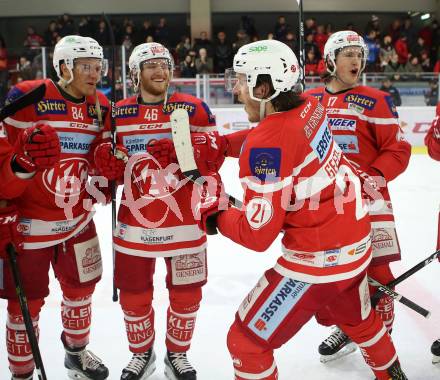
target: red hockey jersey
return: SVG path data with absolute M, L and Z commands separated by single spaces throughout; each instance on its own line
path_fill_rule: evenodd
M 150 157 L 146 157 L 146 146 L 152 139 L 171 138 L 170 114 L 177 108 L 183 108 L 189 113 L 191 132 L 205 132 L 216 131 L 215 118 L 206 104 L 199 99 L 189 95 L 176 93 L 170 97 L 164 109 L 162 102 L 158 104 L 140 104 L 135 96 L 119 102 L 117 106 L 117 143 L 126 146 L 130 158 L 125 172 L 123 196 L 118 214 L 118 224 L 114 234 L 114 244 L 116 251 L 126 254 L 147 257 L 164 257 L 201 252 L 206 246 L 206 236 L 195 219 L 191 205 L 193 185 L 181 175 L 177 164 L 171 164 L 166 168 L 161 168 L 159 162 L 153 163 Z
M 434 159 L 440 161 L 440 101 L 436 108 L 436 116 L 432 123 L 432 124 L 425 138 L 425 144 L 428 149 L 428 154 Z
M 221 233 L 236 242 L 256 251 L 265 251 L 283 230 L 282 247 L 283 254 L 278 260 L 274 270 L 285 276 L 310 283 L 326 283 L 354 277 L 366 268 L 371 259 L 370 223 L 366 207 L 362 199 L 359 179 L 335 142 L 328 127 L 324 108 L 314 97 L 307 97 L 304 105 L 287 112 L 275 113 L 268 116 L 249 132 L 239 159 L 241 181 L 245 190 L 243 210 L 230 209 L 219 214 L 218 227 Z
M 109 104 L 107 98 L 98 91 L 98 96 L 105 123 L 104 128 L 99 125 L 96 110 L 96 97 L 89 97 L 79 100 L 71 97 L 59 89 L 55 83 L 48 79 L 44 80 L 46 91 L 42 100 L 36 104 L 24 108 L 4 121 L 4 132 L 0 138 L 0 177 L 6 179 L 9 188 L 1 190 L 0 193 L 8 198 L 14 198 L 21 216 L 20 227 L 24 236 L 24 249 L 35 249 L 54 245 L 66 240 L 82 229 L 91 220 L 92 215 L 85 201 L 90 198 L 86 190 L 89 171 L 93 162 L 90 158 L 97 144 L 110 137 L 110 126 L 108 118 Z M 11 172 L 10 165 L 12 154 L 9 144 L 14 145 L 18 136 L 24 129 L 43 124 L 47 124 L 56 129 L 60 141 L 61 149 L 60 161 L 53 169 L 37 172 L 32 179 L 19 179 Z M 40 84 L 43 81 L 25 81 L 17 85 L 9 92 L 7 100 L 11 102 L 19 96 Z
M 347 158 L 362 171 L 372 175 L 382 174 L 386 182 L 381 184 L 380 192 L 382 196 L 380 199 L 370 200 L 369 210 L 373 229 L 373 255 L 375 264 L 400 259 L 400 249 L 395 229 L 392 205 L 388 190 L 387 183 L 395 178 L 405 170 L 409 162 L 411 151 L 411 146 L 405 139 L 399 124 L 397 111 L 389 94 L 367 86 L 358 86 L 351 89 L 332 94 L 323 87 L 317 88 L 307 91 L 307 93 L 316 97 L 326 109 L 329 124 L 335 140 Z

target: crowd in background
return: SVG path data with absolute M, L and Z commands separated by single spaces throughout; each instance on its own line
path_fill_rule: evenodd
M 124 45 L 128 56 L 137 43 L 159 41 L 172 51 L 176 65 L 175 77 L 194 78 L 197 74 L 214 73 L 223 73 L 225 69 L 232 66 L 232 59 L 236 51 L 245 44 L 260 39 L 275 39 L 285 42 L 298 56 L 299 48 L 297 31 L 288 24 L 285 16 L 280 15 L 274 24 L 273 31 L 267 35 L 259 35 L 257 26 L 251 17 L 242 16 L 236 33 L 218 28 L 212 39 L 207 32 L 201 32 L 199 37 L 193 40 L 188 36 L 182 36 L 181 41 L 175 46 L 171 46 L 170 30 L 165 17 L 161 17 L 155 25 L 147 18 L 138 26 L 128 17 L 121 22 L 112 24 L 117 45 Z M 440 73 L 440 31 L 438 21 L 435 19 L 420 28 L 416 28 L 410 15 L 403 19 L 396 18 L 390 25 L 382 25 L 379 17 L 373 14 L 364 26 L 347 23 L 346 29 L 354 30 L 363 35 L 369 50 L 366 66 L 366 72 L 383 72 L 390 81 L 384 81 L 383 87 L 393 89 L 393 81 L 422 80 L 431 78 L 423 73 Z M 64 35 L 75 34 L 94 37 L 102 46 L 110 46 L 110 35 L 105 21 L 97 17 L 82 17 L 76 22 L 69 14 L 65 14 L 50 22 L 45 30 L 39 31 L 28 25 L 24 38 L 22 54 L 18 55 L 9 54 L 4 40 L 0 35 L 0 107 L 8 86 L 18 81 L 42 77 L 42 59 L 40 47 L 45 46 L 51 49 Z M 325 69 L 323 58 L 324 46 L 328 38 L 335 30 L 331 23 L 320 24 L 313 18 L 307 18 L 305 22 L 305 70 L 307 76 L 320 76 Z M 427 103 L 432 103 L 428 98 L 438 98 L 438 81 L 431 80 Z M 400 103 L 396 95 L 396 104 Z

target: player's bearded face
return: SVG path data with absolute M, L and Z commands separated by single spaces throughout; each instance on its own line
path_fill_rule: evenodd
M 171 74 L 169 64 L 166 59 L 156 59 L 152 60 L 148 60 L 142 64 L 141 79 L 141 83 L 143 90 L 152 95 L 157 96 L 164 94 L 167 90 L 170 79 Z
M 86 96 L 90 96 L 95 94 L 96 90 L 96 84 L 100 81 L 101 77 L 102 69 L 102 63 L 100 59 L 92 58 L 83 58 L 75 60 L 73 71 L 74 79 L 69 85 L 74 95 L 79 97 Z
M 336 60 L 336 72 L 337 76 L 344 84 L 349 85 L 355 85 L 357 82 L 361 73 L 361 70 L 363 62 L 363 53 L 361 47 L 347 47 L 341 50 L 337 55 Z
M 260 120 L 259 109 L 259 102 L 251 98 L 249 92 L 249 87 L 248 87 L 245 74 L 238 74 L 233 89 L 233 94 L 237 96 L 239 102 L 244 103 L 244 108 L 248 115 L 249 122 L 257 122 Z

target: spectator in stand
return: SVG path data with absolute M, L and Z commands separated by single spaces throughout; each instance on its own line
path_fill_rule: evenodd
M 327 23 L 325 27 L 325 31 L 328 36 L 329 36 L 334 33 L 334 27 L 332 23 Z
M 297 55 L 299 56 L 299 54 L 296 37 L 294 33 L 292 31 L 288 31 L 286 35 L 286 39 L 283 42 L 290 47 L 293 52 Z
M 421 65 L 417 56 L 415 56 L 410 58 L 408 62 L 404 65 L 404 70 L 406 78 L 406 79 L 413 80 L 419 80 L 423 71 L 423 69 Z
M 395 43 L 401 36 L 401 22 L 399 19 L 395 19 L 391 24 L 390 26 L 389 33 L 388 33 L 392 38 L 393 43 Z
M 265 39 L 272 40 L 274 39 L 274 34 L 270 32 L 267 34 L 267 38 Z
M 176 50 L 177 59 L 178 63 L 183 62 L 188 53 L 191 49 L 191 40 L 189 36 L 185 35 L 181 37 L 181 40 L 176 47 L 175 52 Z
M 142 43 L 146 42 L 147 37 L 150 36 L 154 38 L 155 34 L 155 28 L 151 21 L 152 20 L 147 19 L 143 21 L 143 23 L 142 27 L 139 31 L 137 41 L 138 43 Z M 182 61 L 184 58 L 183 56 Z
M 430 52 L 432 46 L 433 32 L 433 23 L 437 21 L 435 20 L 428 25 L 424 25 L 420 30 L 419 29 L 418 36 L 424 39 L 425 45 Z
M 325 31 L 325 26 L 321 24 L 317 26 L 316 32 L 314 36 L 314 41 L 318 48 L 321 56 L 325 55 L 324 54 L 324 46 L 328 39 L 328 35 Z
M 364 41 L 368 48 L 368 56 L 366 61 L 366 65 L 365 72 L 377 72 L 377 64 L 379 56 L 380 49 L 380 45 L 376 42 L 376 30 L 372 29 L 368 31 L 367 36 L 364 36 Z
M 245 30 L 247 35 L 252 39 L 257 36 L 257 33 L 255 25 L 254 19 L 248 16 L 244 15 L 245 16 L 241 16 L 240 29 L 244 29 Z
M 381 35 L 380 20 L 378 16 L 373 14 L 371 17 L 370 21 L 367 23 L 366 32 L 367 35 L 370 30 L 374 30 L 376 32 L 375 36 L 376 36 L 377 41 L 380 41 Z
M 399 59 L 397 54 L 391 55 L 391 59 L 387 66 L 385 66 L 384 71 L 384 73 L 393 81 L 397 81 L 401 80 L 402 74 L 403 72 L 404 74 L 404 66 L 399 63 L 398 61 Z
M 73 19 L 71 18 L 69 14 L 65 13 L 60 17 L 59 26 L 60 26 L 59 31 L 59 35 L 62 37 L 69 35 L 73 35 L 76 34 L 74 23 Z
M 394 47 L 396 52 L 398 56 L 398 60 L 399 64 L 404 65 L 407 63 L 409 57 L 409 53 L 406 34 L 402 33 L 400 37 L 395 43 Z
M 318 70 L 319 59 L 316 57 L 315 52 L 313 49 L 306 51 L 305 70 L 305 75 L 308 76 L 317 76 L 319 75 Z
M 431 54 L 431 58 L 434 62 L 435 61 L 439 58 L 440 58 L 440 28 L 437 20 L 434 20 L 431 25 L 432 25 L 432 37 Z
M 154 39 L 154 37 L 150 35 L 146 37 L 145 42 L 148 43 L 155 42 Z
M 382 82 L 382 85 L 380 89 L 382 91 L 389 93 L 392 98 L 393 102 L 395 106 L 401 106 L 402 102 L 401 99 L 400 94 L 397 88 L 393 86 L 392 82 L 389 78 L 385 78 Z
M 381 46 L 379 55 L 380 63 L 381 70 L 383 70 L 388 64 L 391 60 L 392 56 L 396 55 L 396 52 L 393 45 L 392 41 L 392 37 L 389 35 L 385 35 L 382 42 L 382 46 Z
M 200 37 L 195 39 L 193 49 L 197 52 L 199 52 L 203 47 L 207 52 L 208 56 L 211 57 L 213 56 L 213 46 L 211 41 L 208 37 L 208 33 L 206 31 L 202 31 L 201 33 L 200 31 Z
M 109 32 L 107 28 L 106 22 L 104 20 L 100 20 L 98 24 L 98 28 L 95 34 L 94 39 L 102 46 L 108 46 L 110 45 L 110 41 Z
M 52 19 L 49 23 L 48 27 L 44 33 L 44 42 L 45 46 L 53 47 L 56 43 L 56 39 L 59 34 L 58 29 L 58 25 L 56 21 Z
M 127 51 L 131 51 L 131 49 L 136 42 L 136 39 L 133 25 L 128 23 L 125 27 L 124 32 L 122 36 L 121 43 L 125 48 Z
M 44 40 L 40 35 L 36 33 L 34 27 L 28 25 L 27 30 L 27 35 L 24 41 L 23 45 L 29 49 L 26 53 L 26 57 L 31 61 L 38 52 L 35 50 L 38 49 L 42 46 L 44 46 Z
M 286 40 L 285 39 L 288 30 L 290 29 L 290 25 L 286 23 L 286 21 L 285 16 L 282 15 L 278 17 L 278 21 L 275 25 L 274 34 L 274 38 L 280 41 Z
M 357 32 L 355 26 L 356 25 L 352 22 L 348 22 L 346 25 L 345 30 L 348 30 Z
M 166 46 L 167 48 L 169 45 L 169 30 L 166 19 L 165 17 L 161 17 L 155 31 L 155 41 L 160 43 Z
M 4 101 L 8 91 L 8 58 L 6 46 L 3 36 L 0 35 L 0 108 L 4 107 Z
M 214 46 L 214 71 L 217 73 L 224 73 L 225 69 L 232 67 L 233 52 L 231 43 L 227 41 L 226 37 L 226 33 L 224 31 L 220 31 L 217 35 L 217 40 Z
M 313 50 L 316 58 L 320 60 L 321 56 L 318 46 L 315 44 L 314 39 L 314 34 L 310 33 L 305 35 L 304 50 L 306 51 Z
M 433 67 L 430 56 L 428 52 L 429 51 L 422 51 L 420 58 L 420 63 L 424 72 L 431 72 L 433 71 Z
M 180 76 L 183 78 L 193 78 L 196 76 L 197 72 L 195 65 L 195 61 L 192 56 L 189 53 L 185 58 L 180 64 Z
M 200 74 L 206 74 L 213 73 L 213 60 L 212 58 L 208 56 L 207 51 L 205 48 L 201 48 L 198 52 L 198 56 L 195 60 L 195 64 L 197 73 Z
M 304 34 L 313 34 L 313 36 L 316 32 L 316 20 L 313 18 L 307 18 L 304 23 Z
M 23 81 L 28 80 L 33 80 L 35 75 L 32 68 L 31 63 L 25 56 L 23 56 L 19 58 L 18 67 L 19 76 L 21 77 Z
M 430 86 L 429 90 L 425 93 L 425 102 L 427 106 L 436 106 L 438 101 L 439 101 L 438 84 L 438 78 L 434 78 L 429 81 L 429 86 Z
M 413 25 L 411 16 L 407 16 L 404 21 L 402 28 L 402 32 L 407 38 L 407 43 L 409 47 L 411 47 L 415 45 L 417 38 L 417 31 L 415 27 Z
M 250 43 L 250 39 L 249 37 L 243 29 L 239 29 L 237 32 L 236 37 L 237 35 L 237 39 L 232 45 L 234 53 L 237 52 L 240 47 L 249 43 Z M 275 35 L 274 36 L 276 39 Z
M 411 48 L 410 46 L 410 51 L 412 56 L 416 56 L 421 57 L 422 52 L 426 51 L 427 53 L 429 50 L 429 49 L 426 45 L 424 40 L 422 37 L 418 37 L 416 42 Z
M 81 36 L 87 37 L 88 36 L 92 36 L 95 30 L 95 24 L 91 16 L 85 16 L 80 19 L 79 25 L 78 23 L 78 34 Z

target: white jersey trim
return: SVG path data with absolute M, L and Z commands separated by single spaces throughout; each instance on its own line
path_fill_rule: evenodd
M 302 272 L 297 272 L 282 266 L 278 263 L 274 266 L 274 270 L 280 274 L 286 277 L 292 278 L 296 280 L 301 281 L 308 283 L 317 284 L 327 283 L 346 280 L 355 277 L 367 268 L 371 261 L 371 253 L 369 259 L 365 261 L 362 265 L 351 271 L 335 274 L 322 275 L 320 276 L 316 275 L 312 275 L 306 274 Z
M 74 227 L 70 233 L 64 237 L 60 239 L 50 240 L 39 242 L 26 242 L 22 245 L 24 249 L 37 249 L 44 248 L 56 245 L 65 241 L 69 239 L 74 235 L 83 229 L 92 219 L 95 212 L 94 211 L 87 214 L 85 220 Z M 84 217 L 84 214 L 81 216 Z M 43 222 L 46 223 L 48 222 Z
M 326 110 L 327 115 L 346 115 L 353 116 L 357 118 L 374 124 L 383 125 L 387 125 L 394 124 L 399 125 L 398 119 L 394 118 L 385 118 L 371 117 L 361 114 L 356 111 L 351 109 L 330 108 Z
M 207 244 L 206 242 L 196 247 L 183 248 L 179 249 L 170 250 L 152 251 L 142 251 L 137 249 L 133 249 L 121 246 L 115 243 L 113 245 L 114 249 L 120 253 L 129 255 L 134 256 L 150 258 L 165 257 L 171 257 L 186 254 L 193 254 L 198 253 L 207 248 Z
M 32 122 L 20 121 L 9 117 L 5 119 L 5 123 L 9 124 L 17 128 L 22 129 L 26 129 L 35 126 L 46 124 L 51 126 L 54 128 L 67 128 L 75 130 L 80 128 L 71 125 L 71 123 L 76 123 L 78 122 L 72 121 L 62 121 L 44 120 L 30 121 Z M 83 122 L 78 123 L 83 125 L 88 127 L 83 131 L 100 132 L 100 127 L 96 125 Z
M 287 261 L 292 263 L 316 268 L 335 267 L 341 265 L 353 263 L 361 259 L 369 251 L 371 244 L 371 237 L 369 233 L 361 240 L 350 245 L 348 245 L 338 249 L 326 250 L 312 252 L 291 250 L 282 245 L 283 258 Z M 329 255 L 336 256 L 335 261 L 329 261 L 328 259 Z M 336 261 L 336 265 L 332 264 Z
M 289 176 L 280 181 L 273 183 L 262 184 L 255 181 L 255 177 L 247 177 L 241 178 L 242 185 L 247 186 L 251 190 L 258 193 L 262 194 L 275 192 L 283 189 L 288 186 L 292 183 L 292 178 L 293 177 Z
M 245 379 L 254 380 L 263 379 L 267 377 L 272 374 L 275 370 L 276 368 L 276 364 L 274 360 L 270 368 L 264 371 L 257 374 L 253 373 L 249 373 L 240 371 L 236 369 L 234 369 L 234 371 L 236 375 Z

